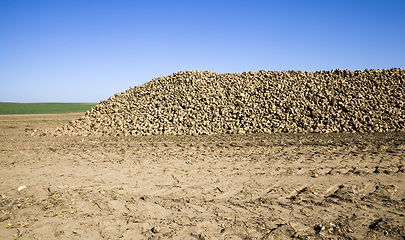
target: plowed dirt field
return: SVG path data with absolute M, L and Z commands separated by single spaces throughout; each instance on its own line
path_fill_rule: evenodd
M 290 239 L 405 239 L 405 133 L 341 134 L 270 134 L 183 136 L 113 137 L 64 136 L 31 136 L 34 129 L 54 129 L 82 115 L 75 114 L 23 115 L 1 115 L 0 121 L 0 239 Z

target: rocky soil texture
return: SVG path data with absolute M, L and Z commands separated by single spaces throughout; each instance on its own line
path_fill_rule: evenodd
M 53 132 L 55 134 L 127 136 L 134 135 L 190 135 L 232 133 L 317 132 L 380 132 L 405 131 L 405 70 L 393 68 L 386 70 L 345 71 L 339 70 L 312 72 L 290 71 L 265 71 L 228 74 L 218 74 L 206 71 L 187 71 L 175 73 L 169 76 L 156 78 L 151 81 L 115 95 L 97 105 L 80 118 Z

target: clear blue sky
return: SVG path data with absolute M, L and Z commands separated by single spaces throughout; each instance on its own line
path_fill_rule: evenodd
M 207 0 L 191 1 L 151 0 L 147 1 L 61 0 L 0 0 L 0 102 L 98 102 L 131 87 L 139 85 L 158 77 L 184 70 L 206 70 L 219 73 L 267 70 L 295 70 L 310 71 L 340 69 L 358 70 L 371 69 L 405 68 L 405 0 L 389 1 L 324 0 L 236 1 Z

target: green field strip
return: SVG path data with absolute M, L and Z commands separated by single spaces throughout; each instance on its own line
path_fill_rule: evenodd
M 60 113 L 65 113 L 84 112 L 94 107 L 98 103 L 18 103 L 0 102 L 0 115 L 9 114 L 39 114 Z

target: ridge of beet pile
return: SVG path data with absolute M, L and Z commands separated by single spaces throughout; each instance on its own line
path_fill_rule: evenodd
M 310 72 L 294 71 L 267 71 L 219 74 L 207 71 L 182 71 L 163 77 L 159 77 L 139 86 L 132 87 L 101 102 L 81 117 L 55 130 L 42 134 L 63 135 L 127 136 L 134 135 L 185 135 L 218 134 L 294 132 L 317 132 L 321 133 L 338 132 L 392 132 L 405 131 L 405 71 L 399 67 L 386 70 L 366 70 L 362 71 L 338 70 Z

